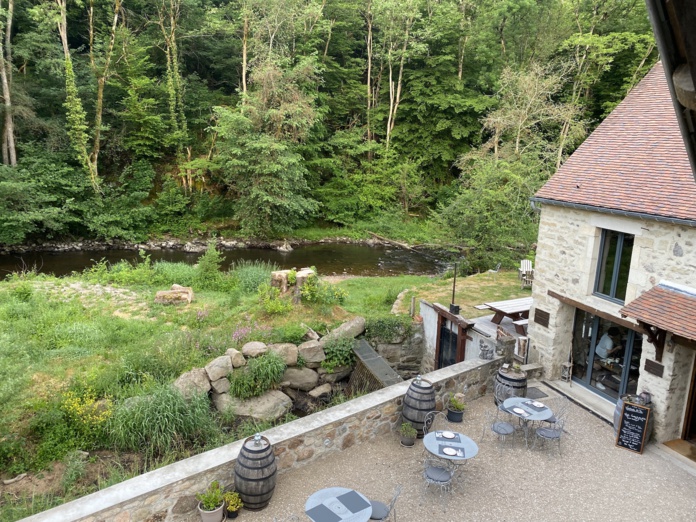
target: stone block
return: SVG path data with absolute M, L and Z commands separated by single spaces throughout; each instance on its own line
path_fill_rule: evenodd
M 289 343 L 282 343 L 278 344 L 274 344 L 268 345 L 267 349 L 276 353 L 282 357 L 285 362 L 286 366 L 296 366 L 298 358 L 298 348 L 295 344 Z
M 242 354 L 245 356 L 243 357 L 254 358 L 264 354 L 268 351 L 267 345 L 265 343 L 257 341 L 253 341 L 245 344 L 242 348 Z
M 237 368 L 247 365 L 246 360 L 242 353 L 234 348 L 231 348 L 226 351 L 226 355 L 228 355 L 231 359 L 233 368 Z
M 232 371 L 233 367 L 231 358 L 227 355 L 223 355 L 214 359 L 204 367 L 210 381 L 216 381 L 228 376 Z

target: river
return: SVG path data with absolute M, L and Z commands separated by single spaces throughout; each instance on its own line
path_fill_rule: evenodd
M 446 265 L 442 260 L 432 255 L 388 246 L 371 246 L 355 244 L 332 243 L 301 246 L 287 253 L 271 249 L 250 248 L 246 249 L 223 250 L 225 260 L 221 269 L 226 270 L 237 260 L 263 260 L 276 263 L 281 269 L 315 266 L 321 275 L 383 276 L 407 274 L 433 274 L 443 271 Z M 122 260 L 135 261 L 138 257 L 138 252 L 133 250 L 87 250 L 83 251 L 53 252 L 31 252 L 18 255 L 0 255 L 0 275 L 33 268 L 42 273 L 51 273 L 57 276 L 68 275 L 74 271 L 80 271 L 93 265 L 95 261 L 103 259 L 110 263 L 115 263 Z M 185 252 L 180 250 L 153 250 L 148 252 L 152 261 L 184 262 L 194 264 L 202 254 Z

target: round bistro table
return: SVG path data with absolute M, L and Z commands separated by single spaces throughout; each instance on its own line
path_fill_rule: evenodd
M 330 487 L 318 491 L 312 494 L 305 503 L 305 513 L 313 522 L 368 522 L 372 513 L 372 507 L 369 500 L 362 494 L 352 489 L 341 487 Z
M 529 426 L 529 422 L 540 421 L 544 421 L 549 419 L 554 415 L 551 409 L 539 402 L 529 398 L 515 397 L 510 397 L 503 402 L 503 409 L 512 415 L 519 418 L 522 424 L 525 436 L 525 442 L 528 448 L 529 443 L 528 438 Z M 536 406 L 534 403 L 543 405 L 540 407 Z

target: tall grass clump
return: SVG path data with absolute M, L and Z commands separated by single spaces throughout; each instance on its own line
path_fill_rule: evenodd
M 179 262 L 158 261 L 154 265 L 154 283 L 161 286 L 170 286 L 174 284 L 178 284 L 182 286 L 193 286 L 196 280 L 197 270 L 194 266 L 187 263 Z
M 151 457 L 156 457 L 193 447 L 200 447 L 205 445 L 207 441 L 217 436 L 218 427 L 210 411 L 209 400 L 205 394 L 197 395 L 187 399 L 177 390 L 167 385 L 163 385 L 147 396 L 141 396 L 124 401 L 115 408 L 108 427 L 108 435 L 113 446 L 120 450 L 137 451 L 142 452 Z
M 253 260 L 255 261 L 241 260 L 235 263 L 231 269 L 233 277 L 241 291 L 247 294 L 255 294 L 263 283 L 270 283 L 271 272 L 279 270 L 278 265 L 272 262 Z
M 136 285 L 148 285 L 152 284 L 155 274 L 150 255 L 143 250 L 139 250 L 139 259 L 131 262 L 124 260 L 118 262 L 112 265 L 103 259 L 95 262 L 93 266 L 85 269 L 81 275 L 82 279 L 91 282 L 103 284 Z
M 236 370 L 232 375 L 230 379 L 230 394 L 239 398 L 244 399 L 261 395 L 279 384 L 284 374 L 286 366 L 282 357 L 274 352 L 269 352 L 259 357 L 250 359 L 245 367 L 241 370 Z
M 235 283 L 219 270 L 224 259 L 223 254 L 218 250 L 214 241 L 210 241 L 205 252 L 199 259 L 196 265 L 195 287 L 205 290 L 231 290 Z

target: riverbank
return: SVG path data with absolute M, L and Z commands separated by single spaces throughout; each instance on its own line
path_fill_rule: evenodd
M 371 246 L 383 246 L 391 243 L 373 238 L 357 239 L 346 237 L 328 237 L 323 239 L 313 240 L 306 239 L 276 240 L 232 239 L 213 238 L 201 239 L 186 239 L 168 238 L 152 240 L 145 242 L 132 242 L 117 240 L 106 240 L 50 241 L 32 242 L 22 245 L 0 246 L 0 255 L 13 255 L 34 252 L 70 252 L 86 250 L 91 251 L 124 250 L 138 251 L 143 250 L 149 251 L 172 250 L 193 253 L 201 253 L 205 251 L 210 240 L 215 241 L 219 249 L 228 250 L 252 248 L 282 250 L 284 246 L 288 245 L 292 248 L 320 244 L 353 244 Z

